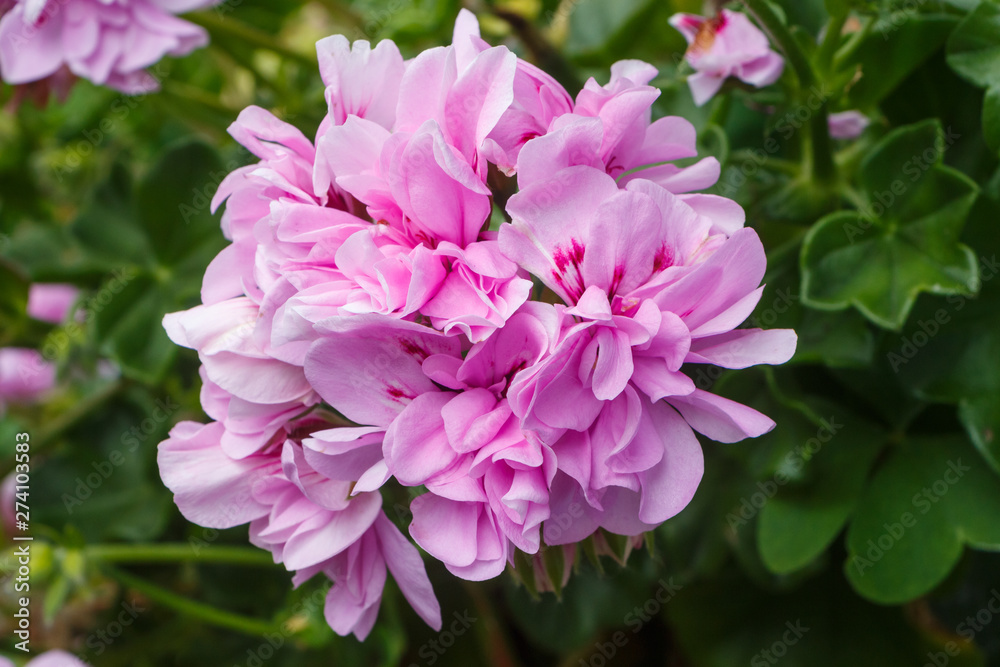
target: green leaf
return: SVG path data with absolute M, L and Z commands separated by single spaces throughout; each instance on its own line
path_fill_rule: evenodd
M 3 260 L 0 260 L 0 321 L 4 322 L 4 327 L 0 333 L 0 345 L 10 342 L 6 340 L 15 334 L 15 323 L 22 324 L 26 318 L 27 297 L 29 284 L 23 275 Z
M 809 478 L 806 483 L 783 488 L 762 508 L 758 526 L 758 547 L 764 563 L 772 571 L 779 574 L 791 573 L 808 565 L 820 556 L 838 535 L 857 506 L 869 470 L 881 450 L 885 435 L 880 430 L 848 413 L 830 416 L 832 436 L 809 462 Z M 817 431 L 814 426 L 808 435 L 821 443 L 829 431 Z M 798 442 L 798 446 L 812 441 L 805 439 Z
M 995 151 L 1000 151 L 1000 85 L 996 85 L 987 90 L 984 100 L 982 118 L 984 137 L 989 147 Z
M 185 142 L 166 152 L 139 184 L 136 191 L 136 200 L 139 222 L 151 240 L 153 249 L 163 264 L 173 265 L 182 259 L 192 248 L 208 238 L 218 238 L 221 250 L 221 236 L 216 218 L 209 210 L 211 200 L 219 184 L 227 174 L 216 152 L 205 144 L 198 142 Z
M 1000 471 L 1000 438 L 997 437 L 1000 432 L 1000 390 L 995 392 L 964 398 L 959 402 L 959 416 L 965 426 L 970 439 L 987 461 L 991 463 L 996 470 Z
M 147 234 L 136 220 L 136 212 L 132 205 L 131 180 L 128 172 L 122 164 L 117 163 L 105 183 L 96 189 L 90 199 L 71 226 L 72 233 L 90 256 L 109 268 L 121 266 L 124 261 L 138 265 L 147 265 L 153 254 Z
M 166 335 L 161 323 L 164 314 L 173 308 L 161 289 L 151 277 L 139 276 L 128 282 L 122 290 L 112 298 L 107 306 L 96 313 L 95 322 L 98 335 L 104 352 L 119 362 L 125 375 L 145 382 L 156 383 L 163 377 L 176 356 L 177 348 Z
M 848 0 L 824 0 L 824 5 L 827 12 L 832 16 L 843 16 L 850 12 L 853 3 Z
M 738 573 L 731 570 L 722 576 L 685 586 L 666 607 L 670 624 L 687 660 L 694 667 L 732 667 L 736 665 L 795 667 L 876 667 L 926 664 L 928 649 L 941 650 L 937 641 L 925 639 L 909 621 L 903 609 L 874 605 L 857 596 L 835 570 L 829 570 L 791 591 L 769 592 L 761 590 Z M 963 645 L 963 651 L 948 662 L 949 667 L 982 667 L 982 659 L 975 645 Z
M 773 573 L 784 575 L 802 570 L 820 558 L 841 531 L 856 506 L 869 470 L 882 448 L 886 433 L 844 406 L 803 391 L 786 370 L 755 369 L 728 376 L 714 388 L 721 395 L 745 404 L 766 414 L 776 422 L 775 429 L 753 441 L 752 453 L 747 452 L 749 472 L 758 480 L 752 490 L 727 517 L 729 527 L 751 532 L 745 525 L 757 516 L 756 548 L 764 566 Z M 769 391 L 760 391 L 763 383 L 769 384 Z
M 907 12 L 900 16 L 894 17 L 897 23 L 888 18 L 880 19 L 860 45 L 847 59 L 836 63 L 839 70 L 851 70 L 859 68 L 862 76 L 851 88 L 849 94 L 850 104 L 848 108 L 869 108 L 879 103 L 938 50 L 945 42 L 958 20 L 955 16 L 944 14 L 926 14 Z
M 898 448 L 871 480 L 848 532 L 849 557 L 844 567 L 849 580 L 860 594 L 881 604 L 899 604 L 926 594 L 947 577 L 961 556 L 966 545 L 987 550 L 1000 549 L 1000 524 L 995 520 L 1000 513 L 1000 478 L 976 453 L 963 438 L 940 437 L 909 440 Z
M 950 67 L 963 77 L 975 85 L 986 88 L 1000 85 L 1000 5 L 993 2 L 981 2 L 957 27 L 947 41 L 947 61 Z
M 996 435 L 1000 430 L 1000 296 L 1000 260 L 1000 224 L 1000 204 L 982 196 L 971 214 L 966 239 L 976 248 L 980 262 L 981 291 L 974 299 L 955 295 L 945 300 L 929 300 L 918 309 L 913 323 L 888 347 L 887 358 L 891 367 L 908 386 L 925 399 L 958 404 L 960 417 L 970 438 L 986 459 L 1000 472 L 1000 447 Z
M 837 310 L 853 306 L 881 328 L 901 329 L 918 295 L 922 292 L 941 294 L 973 294 L 979 287 L 976 258 L 968 247 L 958 242 L 965 220 L 977 196 L 978 186 L 962 173 L 941 164 L 942 153 L 948 144 L 937 121 L 928 121 L 894 131 L 875 147 L 862 165 L 860 177 L 864 207 L 860 212 L 837 212 L 823 218 L 807 233 L 801 256 L 803 302 L 820 309 Z

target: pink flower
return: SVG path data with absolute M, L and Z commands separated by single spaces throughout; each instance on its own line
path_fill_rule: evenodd
M 719 441 L 731 442 L 768 432 L 775 424 L 758 412 L 696 388 L 681 368 L 684 363 L 710 363 L 730 368 L 788 361 L 795 349 L 795 334 L 788 330 L 733 330 L 750 314 L 759 299 L 765 263 L 764 251 L 755 233 L 704 216 L 676 196 L 649 181 L 632 180 L 623 191 L 603 170 L 576 166 L 515 194 L 507 205 L 514 223 L 500 228 L 500 248 L 569 304 L 554 354 L 516 376 L 507 395 L 512 408 L 526 426 L 552 437 L 565 432 L 553 445 L 561 469 L 576 480 L 593 511 L 590 524 L 577 526 L 584 533 L 599 525 L 620 534 L 636 534 L 678 512 L 694 492 L 701 475 L 701 456 L 691 428 Z M 558 187 L 561 196 L 554 200 L 550 194 Z M 611 510 L 603 495 L 612 494 Z M 630 511 L 618 511 L 621 502 Z
M 248 402 L 274 406 L 296 401 L 308 402 L 312 390 L 301 368 L 267 354 L 255 340 L 253 335 L 259 312 L 258 306 L 245 296 L 210 305 L 199 306 L 187 311 L 169 314 L 164 317 L 164 326 L 172 340 L 177 344 L 197 350 L 204 367 L 204 373 L 213 383 L 233 396 Z
M 869 118 L 859 111 L 854 110 L 835 113 L 831 113 L 828 119 L 830 134 L 833 139 L 854 139 L 861 135 L 871 122 Z
M 181 56 L 208 43 L 207 35 L 202 28 L 177 18 L 174 14 L 217 4 L 216 0 L 116 0 L 105 2 L 98 0 L 20 0 L 0 21 L 0 70 L 5 81 L 14 85 L 46 79 L 65 67 L 78 76 L 132 94 L 156 89 L 159 83 L 144 70 L 167 55 Z
M 70 308 L 76 301 L 79 291 L 75 286 L 67 284 L 46 284 L 34 283 L 29 289 L 27 312 L 30 317 L 43 321 L 55 324 L 59 324 L 65 319 Z
M 214 528 L 250 523 L 251 540 L 295 573 L 296 585 L 321 572 L 334 581 L 324 611 L 333 630 L 365 637 L 373 627 L 387 574 L 392 573 L 412 606 L 431 626 L 440 627 L 440 613 L 416 547 L 385 516 L 382 503 L 405 487 L 422 489 L 411 502 L 410 538 L 457 576 L 474 581 L 496 577 L 522 554 L 585 540 L 600 529 L 635 538 L 684 509 L 699 485 L 705 464 L 695 431 L 725 443 L 760 435 L 775 425 L 765 415 L 697 388 L 689 375 L 692 363 L 735 368 L 786 361 L 795 349 L 795 332 L 738 329 L 760 299 L 765 262 L 762 245 L 735 201 L 697 193 L 719 179 L 719 163 L 710 156 L 683 168 L 676 161 L 697 157 L 695 127 L 679 117 L 652 120 L 655 68 L 635 60 L 616 63 L 605 87 L 590 79 L 574 101 L 551 77 L 481 40 L 473 14 L 462 11 L 451 44 L 404 61 L 395 46 L 328 38 L 317 45 L 329 111 L 313 143 L 295 128 L 252 106 L 229 129 L 260 161 L 232 172 L 223 182 L 212 205 L 227 201 L 222 230 L 232 241 L 206 271 L 200 306 L 164 317 L 164 326 L 175 343 L 197 350 L 202 364 L 202 403 L 213 424 L 180 423 L 159 449 L 161 475 L 187 519 Z M 532 301 L 532 278 L 563 302 Z M 498 222 L 502 201 L 512 223 Z
M 6 402 L 34 402 L 55 386 L 56 374 L 55 365 L 43 358 L 42 354 L 32 349 L 8 347 L 0 349 L 0 412 Z
M 673 116 L 651 121 L 651 108 L 661 91 L 647 84 L 658 74 L 654 67 L 640 61 L 619 61 L 612 66 L 610 83 L 602 87 L 591 77 L 578 95 L 572 110 L 553 119 L 546 133 L 527 142 L 519 154 L 517 165 L 518 184 L 522 189 L 568 167 L 584 165 L 602 169 L 617 180 L 622 187 L 635 178 L 650 180 L 678 195 L 711 187 L 718 179 L 722 168 L 714 157 L 707 157 L 687 167 L 678 167 L 674 161 L 697 156 L 695 127 L 685 119 Z M 738 207 L 730 206 L 730 214 L 742 217 Z M 729 201 L 716 197 L 712 200 L 728 205 Z M 691 195 L 703 201 L 706 195 Z
M 26 663 L 24 667 L 86 667 L 86 664 L 74 656 L 64 651 L 58 650 L 50 650 L 35 657 Z M 8 659 L 0 656 L 0 667 L 14 667 L 14 663 Z
M 312 468 L 301 445 L 291 440 L 238 460 L 228 457 L 218 445 L 223 425 L 182 422 L 171 431 L 171 438 L 159 445 L 158 461 L 164 482 L 175 494 L 175 502 L 189 520 L 209 527 L 224 528 L 250 522 L 251 542 L 272 552 L 276 561 L 297 572 L 293 583 L 299 585 L 322 571 L 334 582 L 324 607 L 329 624 L 340 634 L 354 633 L 361 640 L 369 633 L 376 617 L 387 570 L 393 574 L 404 595 L 427 622 L 436 629 L 441 628 L 440 611 L 418 552 L 383 514 L 381 497 L 376 491 L 351 495 L 353 483 L 329 479 Z
M 15 511 L 16 505 L 16 476 L 15 471 L 11 471 L 0 482 L 0 502 L 4 503 L 0 509 L 0 525 L 5 533 L 9 536 L 15 534 L 16 522 L 17 520 Z
M 784 59 L 771 49 L 766 35 L 753 25 L 747 16 L 741 13 L 723 9 L 718 15 L 710 19 L 690 14 L 677 14 L 671 17 L 670 24 L 682 33 L 689 45 L 684 58 L 698 72 L 688 78 L 688 82 L 696 104 L 701 106 L 717 93 L 727 78 L 732 76 L 755 87 L 762 87 L 774 83 L 781 76 L 784 66 Z
M 573 167 L 550 180 L 525 188 L 507 203 L 514 223 L 500 228 L 501 249 L 573 307 L 565 311 L 577 319 L 564 333 L 560 349 L 581 364 L 580 375 L 599 402 L 616 398 L 632 381 L 654 400 L 694 392 L 693 383 L 678 371 L 683 362 L 718 363 L 735 368 L 760 363 L 784 363 L 794 350 L 794 333 L 786 331 L 731 330 L 747 318 L 762 293 L 759 284 L 766 264 L 762 246 L 752 230 L 733 227 L 732 219 L 714 220 L 701 214 L 678 197 L 649 181 L 634 180 L 622 191 L 606 173 L 587 167 Z M 562 197 L 554 202 L 549 194 L 556 187 L 562 188 Z M 577 410 L 564 412 L 576 418 L 587 409 L 578 403 Z

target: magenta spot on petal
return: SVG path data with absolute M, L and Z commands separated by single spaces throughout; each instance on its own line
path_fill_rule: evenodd
M 559 272 L 563 272 L 568 264 L 569 263 L 569 259 L 566 255 L 561 249 L 557 247 L 553 254 L 553 259 Z
M 520 136 L 518 140 L 518 145 L 522 145 L 528 141 L 541 135 L 535 131 L 527 131 Z
M 407 339 L 399 339 L 400 345 L 406 353 L 419 359 L 423 360 L 430 356 L 431 354 L 412 341 Z
M 673 249 L 668 246 L 664 243 L 654 257 L 654 272 L 659 272 L 674 265 L 674 260 Z
M 623 279 L 625 271 L 625 267 L 622 265 L 616 265 L 614 271 L 611 285 L 609 293 L 609 298 L 613 297 L 617 291 Z

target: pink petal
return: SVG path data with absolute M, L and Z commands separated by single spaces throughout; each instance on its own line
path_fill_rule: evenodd
M 737 442 L 748 437 L 757 437 L 772 430 L 776 424 L 769 418 L 749 407 L 696 388 L 692 393 L 686 396 L 667 397 L 666 401 L 676 408 L 690 425 L 700 433 L 718 442 L 729 443 Z

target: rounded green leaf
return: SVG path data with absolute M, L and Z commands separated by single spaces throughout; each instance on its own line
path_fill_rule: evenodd
M 947 41 L 947 61 L 950 67 L 963 77 L 979 87 L 989 87 L 1000 85 L 1000 5 L 993 2 L 980 2 L 978 6 L 959 24 Z
M 993 550 L 1000 548 L 1000 480 L 995 471 L 983 461 L 965 440 L 959 436 L 909 440 L 895 452 L 873 478 L 861 500 L 847 537 L 849 555 L 844 567 L 848 578 L 861 595 L 882 604 L 899 604 L 926 594 L 945 579 L 960 558 L 966 545 Z

